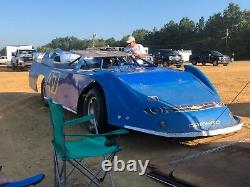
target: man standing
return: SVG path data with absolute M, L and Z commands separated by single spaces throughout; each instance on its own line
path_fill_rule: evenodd
M 144 48 L 141 44 L 137 44 L 134 37 L 133 36 L 129 36 L 127 41 L 126 41 L 128 44 L 125 48 L 124 50 L 125 52 L 133 54 L 135 57 L 144 59 L 146 56 L 146 52 Z

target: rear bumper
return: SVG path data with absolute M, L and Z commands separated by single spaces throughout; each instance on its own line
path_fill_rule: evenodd
M 124 126 L 124 128 L 137 131 L 142 132 L 159 136 L 168 137 L 200 137 L 213 136 L 218 135 L 231 133 L 237 131 L 241 129 L 243 125 L 243 123 L 239 117 L 235 116 L 234 117 L 237 121 L 237 125 L 232 126 L 220 129 L 216 129 L 204 131 L 200 131 L 181 133 L 171 133 L 161 132 L 150 130 L 140 128 L 129 126 Z

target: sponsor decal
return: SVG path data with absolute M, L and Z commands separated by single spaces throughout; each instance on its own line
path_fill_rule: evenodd
M 216 120 L 214 120 L 210 120 L 212 121 L 198 122 L 192 123 L 188 126 L 193 128 L 200 127 L 208 126 L 215 125 L 220 125 L 221 123 L 221 121 L 219 120 L 214 121 Z

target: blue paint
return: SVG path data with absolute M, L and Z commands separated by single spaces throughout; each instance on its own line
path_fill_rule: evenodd
M 57 102 L 63 105 L 69 109 L 77 112 L 77 105 L 81 94 L 90 83 L 97 82 L 102 87 L 105 97 L 109 124 L 120 127 L 128 126 L 162 133 L 181 133 L 198 132 L 210 130 L 222 129 L 239 125 L 239 121 L 234 118 L 229 110 L 226 106 L 217 104 L 213 107 L 208 107 L 204 109 L 178 111 L 174 108 L 191 106 L 199 107 L 206 104 L 221 103 L 221 99 L 214 87 L 205 75 L 199 70 L 192 66 L 185 66 L 185 71 L 180 71 L 167 68 L 151 67 L 139 67 L 125 66 L 121 68 L 114 67 L 110 69 L 102 69 L 84 70 L 80 69 L 82 61 L 72 66 L 65 64 L 59 64 L 55 65 L 49 58 L 45 58 L 42 63 L 34 62 L 29 73 L 29 79 L 30 87 L 35 89 L 38 75 L 43 75 L 47 82 L 52 71 L 60 72 L 60 77 L 56 93 L 51 93 L 49 87 L 46 85 L 46 96 L 51 97 Z M 166 107 L 164 109 L 165 113 L 149 114 L 144 110 L 154 109 L 158 110 L 162 107 Z M 157 100 L 150 101 L 147 96 L 156 96 Z M 166 125 L 159 125 L 163 121 Z

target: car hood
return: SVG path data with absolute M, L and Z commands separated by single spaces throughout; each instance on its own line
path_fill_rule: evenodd
M 157 96 L 159 99 L 159 101 L 170 104 L 178 106 L 183 105 L 190 105 L 207 103 L 214 102 L 219 102 L 220 100 L 217 94 L 215 93 L 198 79 L 190 73 L 187 72 L 168 69 L 163 69 L 159 70 L 150 70 L 146 71 L 136 72 L 125 74 L 117 74 L 118 78 L 124 83 L 131 87 L 134 91 L 143 95 L 147 97 L 150 96 Z

